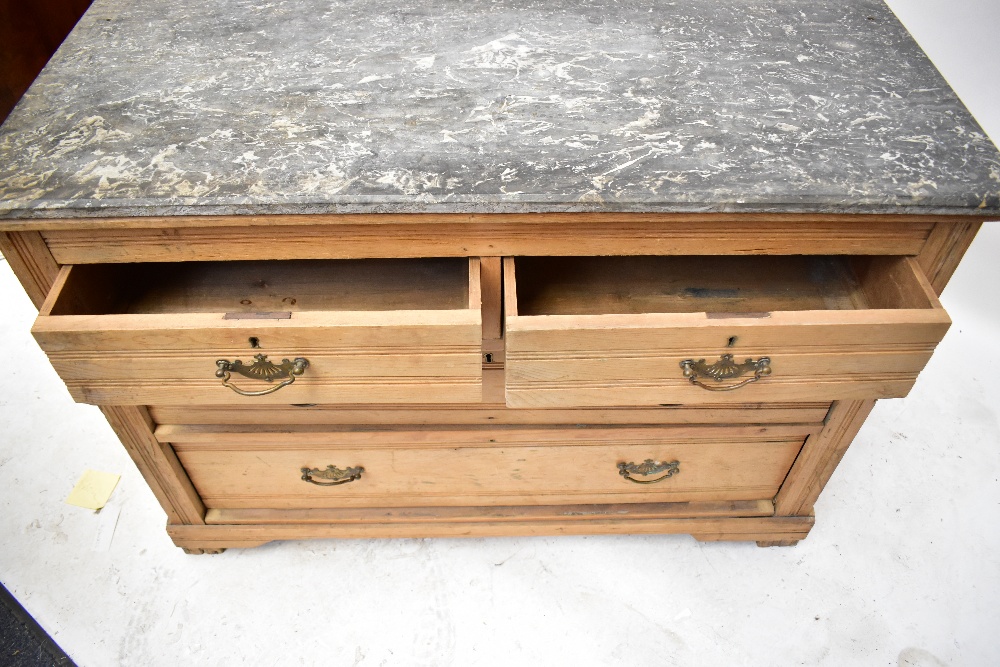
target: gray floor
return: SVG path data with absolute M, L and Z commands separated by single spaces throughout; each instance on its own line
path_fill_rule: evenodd
M 684 536 L 336 541 L 281 543 L 214 556 L 187 557 L 165 538 L 163 513 L 95 407 L 74 404 L 28 333 L 35 312 L 4 263 L 0 264 L 0 331 L 6 368 L 0 377 L 0 578 L 81 667 L 116 665 L 657 665 L 1000 665 L 1000 336 L 1000 227 L 999 223 L 983 231 L 942 299 L 955 323 L 908 399 L 880 402 L 816 507 L 817 526 L 807 540 L 792 548 L 764 549 L 737 543 L 700 544 Z M 895 0 L 891 3 L 994 139 L 1000 141 L 1000 53 L 992 31 L 1000 24 L 1000 4 Z M 62 503 L 85 468 L 121 472 L 122 480 L 109 507 L 97 514 Z

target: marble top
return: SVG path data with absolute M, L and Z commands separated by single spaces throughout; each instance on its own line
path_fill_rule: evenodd
M 878 0 L 278 0 L 97 0 L 0 130 L 0 218 L 290 213 L 627 211 L 632 212 L 815 212 L 981 214 L 1000 211 L 1000 154 L 893 14 Z

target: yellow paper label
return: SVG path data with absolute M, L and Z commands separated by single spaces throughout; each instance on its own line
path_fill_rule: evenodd
M 99 510 L 104 507 L 120 479 L 120 475 L 87 469 L 84 473 L 66 500 L 66 503 L 94 510 Z

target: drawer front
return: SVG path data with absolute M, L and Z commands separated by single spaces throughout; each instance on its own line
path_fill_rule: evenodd
M 530 505 L 630 502 L 754 501 L 773 498 L 810 430 L 803 426 L 743 427 L 382 431 L 370 433 L 299 431 L 289 433 L 227 432 L 204 427 L 159 427 L 157 438 L 172 445 L 208 508 L 299 508 Z M 322 477 L 329 465 L 341 470 L 364 468 L 359 479 L 336 485 L 325 486 L 336 479 Z M 304 480 L 303 469 L 309 469 L 312 482 Z M 649 459 L 652 470 L 641 467 Z
M 518 314 L 515 265 L 509 257 L 505 264 L 507 307 L 506 332 L 506 402 L 509 407 L 633 406 L 790 401 L 817 401 L 899 397 L 906 395 L 951 322 L 914 262 L 905 258 L 885 263 L 880 275 L 870 279 L 883 291 L 874 298 L 900 307 L 873 307 L 820 310 L 771 310 L 759 312 L 705 312 L 581 314 Z M 784 307 L 795 306 L 794 298 L 778 294 Z
M 185 303 L 175 303 L 175 312 L 112 312 L 92 314 L 60 304 L 59 289 L 72 285 L 71 268 L 67 267 L 32 329 L 34 336 L 77 401 L 97 404 L 238 405 L 332 403 L 448 403 L 481 401 L 482 390 L 480 314 L 477 259 L 469 271 L 468 299 L 461 308 L 420 309 L 420 293 L 394 310 L 251 312 L 185 312 Z M 75 292 L 85 288 L 76 283 Z

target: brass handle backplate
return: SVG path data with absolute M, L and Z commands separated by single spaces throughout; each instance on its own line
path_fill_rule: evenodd
M 223 385 L 244 396 L 261 396 L 273 393 L 284 387 L 293 383 L 297 377 L 303 374 L 309 364 L 307 359 L 298 357 L 293 360 L 283 359 L 281 364 L 277 365 L 269 361 L 266 355 L 258 354 L 252 364 L 246 365 L 241 361 L 218 360 L 215 376 L 222 379 Z M 230 383 L 232 372 L 248 378 L 272 382 L 277 379 L 284 379 L 279 384 L 260 391 L 250 391 L 244 390 Z
M 661 462 L 655 461 L 651 459 L 647 459 L 639 464 L 621 462 L 617 464 L 619 470 L 619 474 L 629 481 L 639 484 L 650 484 L 662 481 L 680 472 L 679 467 L 679 461 Z M 666 473 L 655 479 L 635 479 L 633 475 L 649 476 L 658 474 L 661 473 Z
M 364 470 L 363 466 L 351 467 L 342 470 L 333 465 L 328 465 L 325 469 L 311 468 L 305 467 L 301 468 L 302 480 L 316 485 L 325 486 L 331 486 L 344 484 L 360 479 Z M 317 481 L 317 479 L 324 480 L 329 481 Z
M 709 391 L 729 391 L 737 389 L 771 374 L 770 360 L 767 356 L 755 360 L 747 358 L 743 363 L 735 363 L 732 354 L 723 354 L 719 360 L 712 364 L 707 364 L 704 358 L 699 360 L 686 359 L 680 362 L 684 377 L 688 378 L 691 383 Z M 700 381 L 698 376 L 710 378 L 720 383 L 724 380 L 737 378 L 751 371 L 753 376 L 736 383 L 728 385 L 711 385 Z

